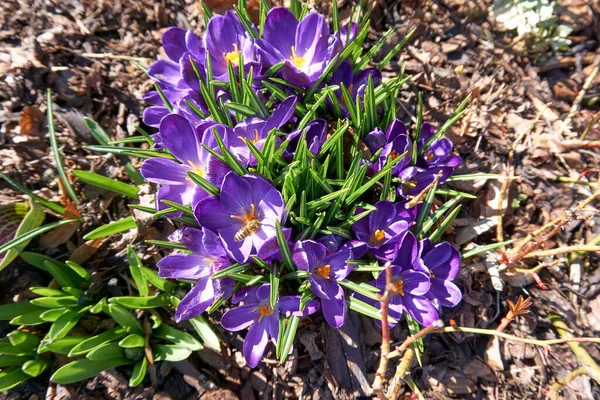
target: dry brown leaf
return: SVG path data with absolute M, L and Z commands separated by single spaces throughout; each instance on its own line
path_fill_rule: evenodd
M 45 119 L 44 113 L 41 112 L 38 106 L 33 106 L 31 107 L 25 107 L 21 113 L 20 128 L 20 132 L 22 135 L 33 136 L 40 136 L 43 132 L 41 131 L 41 127 Z
M 40 240 L 39 245 L 42 250 L 59 246 L 67 242 L 80 226 L 80 223 L 76 222 L 69 224 L 60 226 L 42 236 Z M 73 219 L 79 219 L 81 216 L 74 202 L 68 202 L 65 207 L 65 212 L 62 218 L 66 220 Z
M 91 240 L 86 242 L 73 251 L 69 259 L 71 261 L 81 265 L 90 259 L 102 245 L 104 241 L 104 237 L 99 239 Z

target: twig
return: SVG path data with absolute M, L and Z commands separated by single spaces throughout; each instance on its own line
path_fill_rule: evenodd
M 595 79 L 597 75 L 600 71 L 600 61 L 598 61 L 595 67 L 588 77 L 585 81 L 580 91 L 575 99 L 569 112 L 562 125 L 561 129 L 561 133 L 565 131 L 569 126 L 575 113 L 576 113 L 584 97 L 586 92 L 590 87 L 592 83 Z
M 567 253 L 582 252 L 600 252 L 600 246 L 590 245 L 574 245 L 572 246 L 567 246 L 554 249 L 546 250 L 542 250 L 533 252 L 525 256 L 525 258 L 544 257 L 563 254 Z
M 497 242 L 500 243 L 504 241 L 503 230 L 503 217 L 505 210 L 503 206 L 504 199 L 505 193 L 507 194 L 511 180 L 513 176 L 514 171 L 514 167 L 511 165 L 509 165 L 506 170 L 504 179 L 501 186 L 500 191 L 498 195 L 498 200 L 497 215 L 498 221 L 496 227 L 496 234 Z M 509 157 L 508 163 L 511 164 L 512 162 L 512 155 L 513 151 L 511 150 Z M 505 250 L 504 246 L 500 246 L 500 252 Z
M 421 200 L 438 182 L 441 178 L 444 171 L 440 170 L 432 182 L 426 187 L 417 195 L 410 200 L 410 201 L 405 204 L 405 208 L 408 209 L 412 208 L 418 205 Z
M 536 230 L 530 233 L 517 244 L 513 247 L 512 251 L 517 252 L 533 239 L 536 236 L 556 225 L 560 223 L 565 217 L 558 217 L 544 225 Z M 600 198 L 600 189 L 597 189 L 574 209 L 572 211 L 576 213 L 582 210 L 589 204 L 599 198 Z
M 587 125 L 582 134 L 580 137 L 581 140 L 584 140 L 587 136 L 591 130 L 592 128 L 600 118 L 600 111 L 593 115 L 593 116 L 591 120 Z
M 389 304 L 390 299 L 393 294 L 392 273 L 390 267 L 392 263 L 388 261 L 385 265 L 386 283 L 385 291 L 380 297 L 380 308 L 382 317 L 382 321 L 381 325 L 382 329 L 382 338 L 380 360 L 379 364 L 372 387 L 374 392 L 380 400 L 388 400 L 383 391 L 383 386 L 388 364 L 388 354 L 390 351 L 390 340 L 388 316 Z
M 451 328 L 453 327 L 447 327 L 431 332 L 434 333 L 454 333 L 459 332 L 479 334 L 494 336 L 522 343 L 545 347 L 546 346 L 576 342 L 581 343 L 600 343 L 600 338 L 588 337 L 577 338 L 573 337 L 569 338 L 553 339 L 540 340 L 536 339 L 523 338 L 502 332 L 497 332 L 499 331 L 479 328 L 461 327 Z
M 577 377 L 583 375 L 587 375 L 587 368 L 583 367 L 580 367 L 567 374 L 567 375 L 564 379 L 557 382 L 553 384 L 547 397 L 548 397 L 552 400 L 558 400 L 558 394 L 562 389 L 564 387 L 568 386 L 571 382 L 573 380 Z
M 390 400 L 395 400 L 398 398 L 405 376 L 410 372 L 408 372 L 413 361 L 415 354 L 414 349 L 410 348 L 404 353 L 402 360 L 398 365 L 394 376 L 391 381 L 388 389 L 387 396 Z
M 437 320 L 427 327 L 423 329 L 414 335 L 407 337 L 404 342 L 393 351 L 388 354 L 387 357 L 389 359 L 400 356 L 406 351 L 408 350 L 411 345 L 421 338 L 435 331 L 437 331 L 443 328 L 443 323 L 441 320 Z
M 569 342 L 569 346 L 571 350 L 575 355 L 581 367 L 570 373 L 564 381 L 567 383 L 558 382 L 552 386 L 549 396 L 553 399 L 558 398 L 558 391 L 567 384 L 574 378 L 579 375 L 586 374 L 600 384 L 600 367 L 594 360 L 583 346 L 581 343 Z M 550 320 L 561 338 L 566 339 L 574 339 L 570 329 L 558 314 L 549 313 Z M 577 371 L 581 369 L 585 370 L 583 372 Z

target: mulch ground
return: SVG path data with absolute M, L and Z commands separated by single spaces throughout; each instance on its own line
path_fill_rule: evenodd
M 374 41 L 391 27 L 394 31 L 382 55 L 414 27 L 418 28 L 412 41 L 383 73 L 393 77 L 403 64 L 413 77 L 401 91 L 402 119 L 408 123 L 415 114 L 417 91 L 424 93 L 426 119 L 439 127 L 469 93 L 473 93 L 465 116 L 447 132 L 465 161 L 458 173 L 483 172 L 517 176 L 506 188 L 500 180 L 454 182 L 453 187 L 478 195 L 476 200 L 463 201 L 463 209 L 446 238 L 461 247 L 493 243 L 501 233 L 505 240 L 518 239 L 566 212 L 591 194 L 594 185 L 574 185 L 564 180 L 596 180 L 600 166 L 600 130 L 594 121 L 599 105 L 587 105 L 600 96 L 598 76 L 582 98 L 575 101 L 585 81 L 599 63 L 600 3 L 583 0 L 563 0 L 559 19 L 574 25 L 570 52 L 527 54 L 508 32 L 504 32 L 488 17 L 489 1 L 456 0 L 404 1 L 378 0 L 374 2 L 369 39 Z M 153 85 L 129 57 L 146 66 L 161 55 L 160 36 L 171 24 L 202 32 L 201 6 L 193 0 L 95 0 L 4 0 L 0 6 L 0 170 L 50 200 L 61 200 L 50 149 L 44 113 L 46 88 L 53 90 L 59 144 L 67 169 L 84 169 L 127 180 L 124 159 L 90 152 L 82 146 L 95 143 L 83 122 L 84 115 L 93 118 L 115 139 L 134 135 L 144 107 L 141 97 Z M 369 395 L 378 360 L 381 333 L 373 321 L 355 314 L 339 332 L 328 327 L 323 320 L 302 321 L 292 359 L 282 367 L 270 358 L 254 371 L 243 366 L 240 337 L 216 328 L 228 344 L 221 355 L 204 349 L 185 362 L 158 367 L 158 387 L 127 388 L 128 368 L 107 371 L 88 381 L 68 386 L 48 385 L 48 373 L 0 396 L 12 399 L 170 399 L 260 399 L 264 398 L 351 399 Z M 600 271 L 598 254 L 589 254 L 526 259 L 522 268 L 548 263 L 537 272 L 546 289 L 540 288 L 531 274 L 506 274 L 503 286 L 489 279 L 488 269 L 500 265 L 498 259 L 478 257 L 464 261 L 458 281 L 465 295 L 461 306 L 443 316 L 463 326 L 494 329 L 508 310 L 507 302 L 521 295 L 533 298 L 532 312 L 518 318 L 505 331 L 518 336 L 544 339 L 557 338 L 547 315 L 551 312 L 560 315 L 578 337 L 600 335 Z M 507 399 L 544 398 L 550 386 L 578 365 L 567 345 L 544 348 L 469 334 L 439 334 L 426 337 L 422 366 L 413 365 L 412 377 L 427 398 L 478 398 Z M 128 265 L 124 247 L 132 242 L 149 266 L 164 255 L 161 249 L 143 244 L 143 239 L 164 239 L 175 229 L 168 221 L 153 221 L 136 214 L 140 230 L 96 243 L 85 264 L 96 276 L 101 289 L 113 278 L 112 290 L 126 290 L 123 274 Z M 129 215 L 125 199 L 75 181 L 82 200 L 78 207 L 85 220 L 80 230 L 62 244 L 43 248 L 35 240 L 30 248 L 62 260 L 84 243 L 82 236 L 100 224 Z M 17 261 L 0 273 L 1 303 L 32 298 L 27 288 L 49 283 L 48 275 Z M 544 249 L 588 243 L 600 234 L 600 218 L 590 204 L 583 212 L 591 218 L 573 221 L 544 243 Z M 576 378 L 562 395 L 566 398 L 600 399 L 600 386 L 585 376 Z M 25 198 L 0 180 L 0 205 Z M 401 324 L 391 332 L 394 342 L 401 342 L 408 334 Z M 349 1 L 340 0 L 341 16 L 347 16 L 352 6 Z M 594 359 L 600 360 L 598 346 L 584 345 Z M 227 8 L 224 1 L 209 1 L 210 7 Z M 7 323 L 1 323 L 0 335 L 11 331 Z M 327 14 L 329 5 L 325 1 L 316 7 Z M 578 139 L 587 128 L 588 145 Z M 571 118 L 571 127 L 563 128 L 563 120 Z M 573 102 L 584 106 L 571 113 Z M 496 230 L 501 215 L 502 230 Z

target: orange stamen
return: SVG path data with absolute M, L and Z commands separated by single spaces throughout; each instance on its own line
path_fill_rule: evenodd
M 405 295 L 403 287 L 403 282 L 402 280 L 398 280 L 393 283 L 393 289 L 394 291 L 402 296 L 404 296 Z
M 231 218 L 237 219 L 241 220 L 244 224 L 246 224 L 255 219 L 255 208 L 254 204 L 251 204 L 251 207 L 250 212 L 246 213 L 248 214 L 238 215 L 230 215 Z
M 273 309 L 269 306 L 271 305 L 262 305 L 253 309 L 253 311 L 259 310 L 258 311 L 260 312 L 260 316 L 259 317 L 258 322 L 261 322 L 264 317 L 269 316 L 273 314 Z
M 317 274 L 326 279 L 330 278 L 329 277 L 330 271 L 330 265 L 326 265 L 316 269 Z

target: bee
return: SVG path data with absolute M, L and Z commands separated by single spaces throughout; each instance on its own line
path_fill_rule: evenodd
M 236 241 L 242 241 L 249 236 L 258 230 L 260 226 L 260 221 L 256 219 L 252 219 L 249 221 L 235 234 L 234 239 Z

